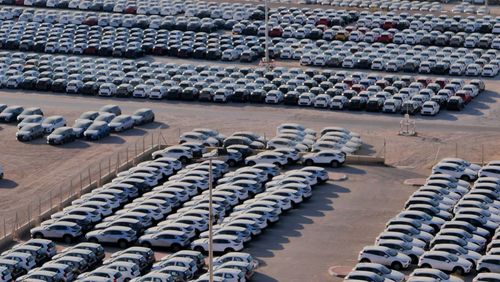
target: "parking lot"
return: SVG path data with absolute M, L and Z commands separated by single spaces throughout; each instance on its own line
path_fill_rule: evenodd
M 215 146 L 226 164 L 218 163 L 215 168 L 215 207 L 213 213 L 218 241 L 215 245 L 220 255 L 234 250 L 248 253 L 259 263 L 257 268 L 235 264 L 218 270 L 218 275 L 235 275 L 254 281 L 343 281 L 329 273 L 330 266 L 345 275 L 357 265 L 359 252 L 372 244 L 394 216 L 404 216 L 405 209 L 433 216 L 445 221 L 467 221 L 470 214 L 492 219 L 476 224 L 491 232 L 463 240 L 481 242 L 475 250 L 484 258 L 498 250 L 483 243 L 499 244 L 500 182 L 487 178 L 489 191 L 469 187 L 455 199 L 440 190 L 414 198 L 419 187 L 405 184 L 406 179 L 419 183 L 438 172 L 441 158 L 456 157 L 481 165 L 500 158 L 500 81 L 500 23 L 498 6 L 485 7 L 456 3 L 392 1 L 332 1 L 328 0 L 272 1 L 269 23 L 271 70 L 258 63 L 265 53 L 264 7 L 261 2 L 235 0 L 218 3 L 146 0 L 128 1 L 8 0 L 0 5 L 0 104 L 41 108 L 44 117 L 62 116 L 70 127 L 83 112 L 96 111 L 105 105 L 119 105 L 125 118 L 139 109 L 148 108 L 154 112 L 154 122 L 120 132 L 93 133 L 99 140 L 86 136 L 58 146 L 48 146 L 46 137 L 22 140 L 17 124 L 0 123 L 0 173 L 0 230 L 3 237 L 47 206 L 61 205 L 51 219 L 35 223 L 30 235 L 37 238 L 56 238 L 57 252 L 85 241 L 105 245 L 105 260 L 129 246 L 151 247 L 157 260 L 172 256 L 152 267 L 173 276 L 177 271 L 165 263 L 174 263 L 177 249 L 206 252 L 208 245 L 204 240 L 208 226 L 208 164 L 196 158 L 211 156 L 206 149 Z M 137 143 L 144 149 L 156 142 L 161 149 L 151 156 L 174 158 L 140 163 L 134 158 L 129 166 L 129 149 L 137 155 Z M 207 269 L 181 259 L 184 275 L 179 281 L 203 281 Z M 383 262 L 390 269 L 404 268 L 407 276 L 417 267 L 428 268 L 423 262 L 434 243 L 426 242 L 425 247 L 411 240 L 426 253 L 409 266 Z M 476 165 L 451 164 L 457 178 L 473 180 L 481 173 Z M 121 281 L 147 274 L 151 268 L 135 261 L 142 273 L 104 269 Z M 88 184 L 99 177 L 94 191 L 81 197 L 73 185 L 76 178 L 83 187 L 82 175 L 88 174 Z M 94 263 L 86 256 L 86 268 L 71 266 L 73 273 L 99 276 L 100 259 Z M 425 238 L 424 230 L 446 243 L 452 240 L 437 232 L 458 232 L 422 224 L 415 229 Z M 410 238 L 378 240 L 376 245 L 403 248 Z M 110 119 L 101 113 L 87 123 L 111 128 Z M 51 235 L 49 226 L 64 225 L 71 234 Z M 470 269 L 471 275 L 457 275 L 470 282 L 476 274 L 477 258 Z M 322 184 L 323 171 L 309 165 L 324 165 L 331 180 Z M 433 182 L 437 187 L 459 190 L 459 184 Z M 495 162 L 482 176 L 500 176 Z M 16 234 L 17 243 L 29 243 L 29 233 Z M 76 191 L 76 200 L 64 207 L 64 197 Z M 431 265 L 435 268 L 461 274 L 459 268 Z M 120 172 L 119 164 L 125 149 L 127 170 Z M 110 178 L 101 176 L 101 164 L 108 165 Z M 418 204 L 404 206 L 411 196 Z M 120 232 L 118 240 L 105 231 Z M 4 277 L 0 266 L 0 282 L 12 280 Z M 114 181 L 103 187 L 102 179 Z M 474 176 L 466 171 L 477 167 Z M 467 210 L 470 206 L 488 211 Z M 186 163 L 196 159 L 195 164 L 186 167 Z M 405 255 L 414 251 L 398 249 Z M 167 233 L 176 238 L 160 238 Z M 33 270 L 35 265 L 20 267 Z M 22 250 L 32 256 L 32 249 Z

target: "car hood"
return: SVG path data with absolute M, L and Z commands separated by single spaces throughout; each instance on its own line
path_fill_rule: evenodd
M 49 139 L 58 139 L 62 137 L 62 135 L 56 134 L 58 135 L 51 134 L 53 135 L 49 135 L 48 138 Z

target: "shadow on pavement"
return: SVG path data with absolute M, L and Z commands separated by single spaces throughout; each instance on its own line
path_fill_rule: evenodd
M 8 179 L 0 179 L 0 189 L 11 189 L 16 187 L 19 185 L 16 182 Z
M 267 282 L 277 282 L 279 281 L 265 274 L 261 273 L 258 272 L 258 268 L 257 271 L 252 277 L 252 281 Z
M 125 143 L 125 141 L 124 139 L 120 137 L 115 135 L 113 135 L 106 137 L 101 140 L 97 141 L 97 143 L 106 144 L 121 144 Z
M 291 210 L 280 216 L 280 220 L 274 224 L 270 226 L 261 234 L 249 243 L 248 249 L 254 256 L 262 258 L 273 257 L 275 251 L 284 249 L 283 245 L 290 242 L 290 238 L 303 236 L 299 230 L 303 230 L 305 225 L 314 223 L 313 217 L 323 217 L 327 211 L 333 211 L 333 199 L 339 197 L 339 193 L 349 193 L 350 190 L 331 183 L 327 183 L 313 188 L 313 197 L 302 203 L 296 208 Z M 255 281 L 261 281 L 259 278 Z M 274 280 L 265 280 L 268 281 L 276 281 Z

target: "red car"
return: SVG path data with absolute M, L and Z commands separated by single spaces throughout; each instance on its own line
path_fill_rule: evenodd
M 23 6 L 24 4 L 24 0 L 15 0 L 15 5 L 18 5 Z
M 317 26 L 320 25 L 330 26 L 331 23 L 329 19 L 325 17 L 320 18 L 318 21 L 317 21 L 315 25 Z
M 425 86 L 423 87 L 427 87 L 428 84 L 432 83 L 432 79 L 428 77 L 417 77 L 416 81 L 421 83 Z
M 278 26 L 279 27 L 273 27 L 269 32 L 269 36 L 274 37 L 281 37 L 283 33 L 283 28 Z
M 396 28 L 397 27 L 397 23 L 394 21 L 390 20 L 386 20 L 382 25 L 382 28 L 386 30 L 393 28 Z
M 457 91 L 455 95 L 461 97 L 462 99 L 465 103 L 466 104 L 470 102 L 471 100 L 472 102 L 472 97 L 468 91 L 460 90 L 458 91 Z
M 387 33 L 382 33 L 380 36 L 377 41 L 383 43 L 392 43 L 393 39 L 393 35 L 391 33 L 385 32 Z
M 444 88 L 445 85 L 449 83 L 448 82 L 449 80 L 445 78 L 438 78 L 433 81 L 441 86 L 441 88 Z
M 127 14 L 136 14 L 137 10 L 137 7 L 135 6 L 128 6 L 124 9 L 124 13 Z

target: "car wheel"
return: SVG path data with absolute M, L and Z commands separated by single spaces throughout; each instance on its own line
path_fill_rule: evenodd
M 232 167 L 236 166 L 236 162 L 235 161 L 231 159 L 232 160 L 228 160 L 227 162 L 230 167 Z
M 181 248 L 182 247 L 178 244 L 173 244 L 172 243 L 171 248 L 174 252 L 178 252 Z
M 470 180 L 471 180 L 469 176 L 465 175 L 464 175 L 460 178 L 465 181 L 470 182 Z
M 359 261 L 362 263 L 370 263 L 371 261 L 367 258 L 363 258 Z
M 97 238 L 93 237 L 92 237 L 88 239 L 89 242 L 94 243 L 99 243 Z
M 340 163 L 338 161 L 334 160 L 332 161 L 331 161 L 330 165 L 332 166 L 330 167 L 336 168 L 340 166 Z
M 201 253 L 205 252 L 205 249 L 204 248 L 200 246 L 196 246 L 195 248 L 194 246 L 194 250 L 200 252 Z
M 120 239 L 118 242 L 119 247 L 122 248 L 122 249 L 127 247 L 128 243 L 126 240 Z
M 34 238 L 39 239 L 43 239 L 44 237 L 42 233 L 35 233 L 33 236 Z
M 308 159 L 305 161 L 305 165 L 310 166 L 314 165 L 314 161 L 310 159 Z
M 128 282 L 132 279 L 128 278 L 125 278 L 124 281 L 126 282 Z
M 73 237 L 70 235 L 64 235 L 63 237 L 63 241 L 67 244 L 69 244 L 73 242 Z
M 273 163 L 275 165 L 278 167 L 281 167 L 281 164 L 277 162 Z
M 432 267 L 428 264 L 424 263 L 424 265 L 423 263 L 421 267 L 424 268 L 430 268 Z
M 146 242 L 141 243 L 142 246 L 146 248 L 151 248 L 152 246 L 152 244 L 151 243 L 146 241 Z
M 230 252 L 234 252 L 234 249 L 230 247 L 229 248 L 225 248 L 224 251 L 226 253 Z
M 412 263 L 415 264 L 418 262 L 418 257 L 414 255 L 410 255 L 409 257 L 410 257 Z
M 490 270 L 486 268 L 480 268 L 479 271 L 480 272 L 484 273 L 485 272 L 490 272 Z
M 179 159 L 180 162 L 184 164 L 188 163 L 187 162 L 187 158 L 185 156 L 181 156 Z
M 402 264 L 399 262 L 393 262 L 391 265 L 391 266 L 394 270 L 398 270 L 402 269 Z
M 465 270 L 463 268 L 459 267 L 455 267 L 453 270 L 453 272 L 461 276 L 463 276 L 465 274 Z
M 253 166 L 256 165 L 255 161 L 250 161 L 246 164 L 249 166 Z

